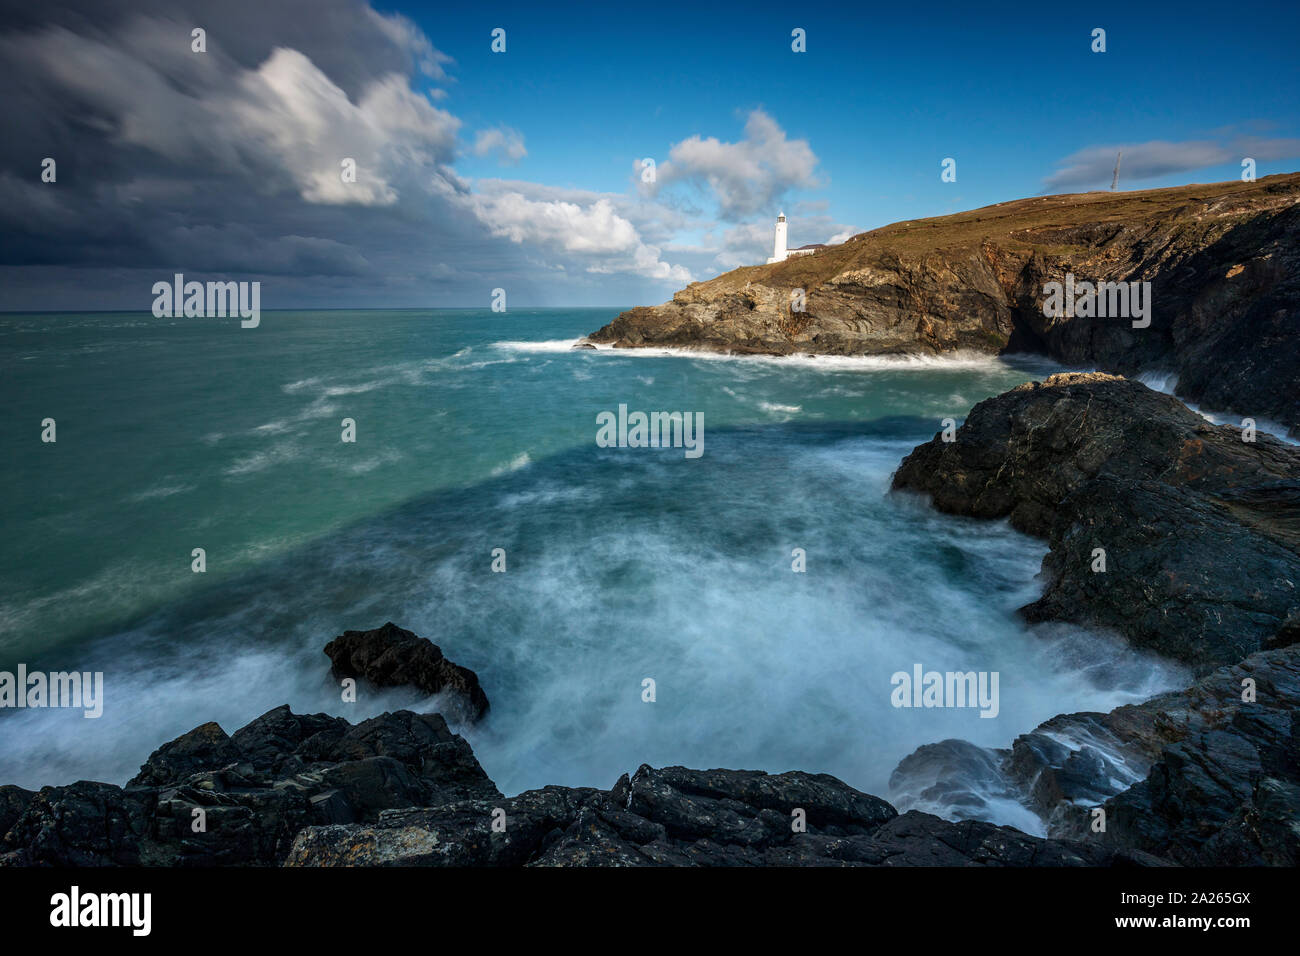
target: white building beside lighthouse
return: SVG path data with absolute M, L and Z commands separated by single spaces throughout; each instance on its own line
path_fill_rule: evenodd
M 775 225 L 774 252 L 772 257 L 767 260 L 768 265 L 784 261 L 791 256 L 806 255 L 826 247 L 822 244 L 811 244 L 788 250 L 787 243 L 787 221 L 782 210 L 778 216 Z

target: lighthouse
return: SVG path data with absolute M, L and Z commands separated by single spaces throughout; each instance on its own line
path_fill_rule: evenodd
M 794 249 L 788 249 L 787 242 L 787 221 L 782 211 L 776 220 L 773 256 L 767 259 L 768 264 L 780 263 L 791 257 L 809 255 L 827 247 L 823 244 L 807 244 Z
M 775 225 L 774 256 L 768 259 L 769 264 L 784 261 L 787 257 L 787 225 L 786 218 L 782 210 L 778 217 Z

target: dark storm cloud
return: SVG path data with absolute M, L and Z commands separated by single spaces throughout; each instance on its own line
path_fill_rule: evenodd
M 7 3 L 0 10 L 0 32 L 30 34 L 57 27 L 82 36 L 97 37 L 112 43 L 130 34 L 132 21 L 149 20 L 177 25 L 184 37 L 183 49 L 188 52 L 190 30 L 200 26 L 219 41 L 224 54 L 246 70 L 258 67 L 278 45 L 303 52 L 352 97 L 359 93 L 365 82 L 391 72 L 407 74 L 417 71 L 441 79 L 448 58 L 435 50 L 407 20 L 381 17 L 365 4 L 351 0 L 170 0 L 62 0 L 58 3 Z
M 111 293 L 110 307 L 130 307 L 146 300 L 149 274 L 176 271 L 282 277 L 281 290 L 310 300 L 313 277 L 354 277 L 357 294 L 375 294 L 392 283 L 419 291 L 421 279 L 434 289 L 474 272 L 446 265 L 469 256 L 510 268 L 480 222 L 451 208 L 468 189 L 452 171 L 460 122 L 427 96 L 411 89 L 413 77 L 446 84 L 448 59 L 405 19 L 381 16 L 355 0 L 226 0 L 220 4 L 153 0 L 128 4 L 76 0 L 56 6 L 8 8 L 0 19 L 0 59 L 12 84 L 0 105 L 0 274 L 0 307 L 32 307 L 41 296 L 41 271 Z M 339 175 L 343 157 L 357 160 L 357 183 L 344 184 Z M 57 162 L 57 183 L 44 184 L 39 176 L 46 156 Z M 191 29 L 207 31 L 207 53 L 191 51 Z M 140 272 L 140 292 L 120 288 L 124 277 Z

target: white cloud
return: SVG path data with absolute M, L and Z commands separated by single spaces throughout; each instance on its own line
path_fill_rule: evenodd
M 615 209 L 616 197 L 557 189 L 546 199 L 547 188 L 533 184 L 527 187 L 528 195 L 516 185 L 486 180 L 480 187 L 483 191 L 463 196 L 461 200 L 494 235 L 537 246 L 553 260 L 561 254 L 591 273 L 628 272 L 649 278 L 687 282 L 691 281 L 690 270 L 661 261 L 659 247 L 643 242 L 636 227 Z
M 197 58 L 183 49 L 178 64 L 174 31 L 155 21 L 141 20 L 122 49 L 54 27 L 13 49 L 78 98 L 91 113 L 108 117 L 115 142 L 141 148 L 178 164 L 288 183 L 307 203 L 389 205 L 400 195 L 393 180 L 406 176 L 413 167 L 435 168 L 453 158 L 459 120 L 411 89 L 405 77 L 395 73 L 369 80 L 355 103 L 302 52 L 280 46 L 255 69 L 243 69 L 224 56 L 211 37 L 207 55 Z M 356 183 L 344 183 L 340 175 L 343 158 L 355 159 L 358 169 Z M 184 86 L 173 81 L 175 73 L 184 75 Z
M 1120 170 L 1121 181 L 1141 181 L 1223 165 L 1237 165 L 1246 157 L 1261 161 L 1300 157 L 1300 139 L 1268 138 L 1256 136 L 1244 136 L 1230 139 L 1173 142 L 1156 140 L 1140 143 L 1088 147 L 1058 161 L 1060 168 L 1043 181 L 1047 191 L 1067 189 L 1103 189 L 1112 181 L 1117 154 L 1122 151 Z
M 527 155 L 522 134 L 511 128 L 505 126 L 494 129 L 480 130 L 476 135 L 473 151 L 477 156 L 485 156 L 494 152 L 499 153 L 501 165 L 515 165 Z
M 437 81 L 451 81 L 445 71 L 444 65 L 454 63 L 453 58 L 434 48 L 430 40 L 411 20 L 400 14 L 382 15 L 366 5 L 365 14 L 393 44 L 408 53 L 423 74 Z
M 246 139 L 262 143 L 270 156 L 292 177 L 307 202 L 334 204 L 388 205 L 397 201 L 398 192 L 388 177 L 396 171 L 413 167 L 428 167 L 451 157 L 459 121 L 410 89 L 403 77 L 392 75 L 373 82 L 356 105 L 302 54 L 281 47 L 255 73 L 241 78 L 242 97 L 229 105 L 226 114 Z M 343 158 L 355 159 L 358 170 L 355 182 L 343 182 L 340 172 Z
M 737 221 L 772 212 L 773 205 L 791 189 L 819 186 L 815 173 L 818 160 L 806 140 L 789 140 L 780 125 L 764 111 L 755 109 L 747 117 L 744 140 L 733 143 L 723 142 L 714 137 L 693 136 L 672 146 L 667 160 L 658 166 L 656 182 L 648 187 L 651 193 L 679 182 L 707 186 L 717 204 L 721 219 Z
M 602 199 L 587 207 L 564 201 L 532 201 L 515 191 L 491 196 L 474 198 L 476 211 L 481 221 L 496 235 L 505 236 L 516 242 L 530 241 L 556 246 L 567 252 L 598 253 L 630 252 L 637 245 L 637 234 L 631 223 L 616 214 L 609 200 Z

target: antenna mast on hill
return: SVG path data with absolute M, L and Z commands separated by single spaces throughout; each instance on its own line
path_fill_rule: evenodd
M 1111 187 L 1111 191 L 1116 191 L 1120 166 L 1120 162 L 1122 155 L 1122 151 L 1117 153 L 1117 160 L 1115 165 L 1113 178 Z

